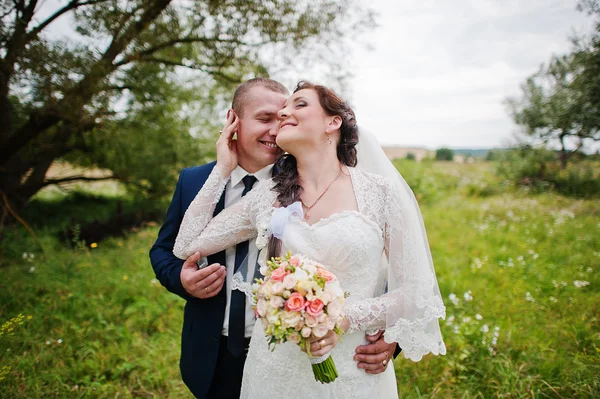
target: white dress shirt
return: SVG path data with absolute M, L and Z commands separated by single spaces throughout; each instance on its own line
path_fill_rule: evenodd
M 240 200 L 244 189 L 244 184 L 241 180 L 249 173 L 239 166 L 232 172 L 225 189 L 225 196 L 224 205 L 226 209 Z M 231 282 L 234 274 L 235 258 L 236 253 L 235 246 L 226 249 L 226 291 L 227 299 L 222 334 L 228 336 L 230 306 L 231 294 Z M 255 243 L 255 239 L 249 240 L 248 259 L 248 276 L 246 276 L 247 281 L 251 281 L 254 274 L 255 266 L 258 256 L 258 249 Z M 251 337 L 255 321 L 254 312 L 248 300 L 246 300 L 245 329 L 245 337 Z M 273 164 L 268 166 L 260 170 L 253 174 L 258 180 L 255 185 L 259 182 L 268 179 L 272 177 Z

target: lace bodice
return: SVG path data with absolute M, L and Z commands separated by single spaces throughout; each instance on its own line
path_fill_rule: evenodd
M 446 353 L 439 331 L 438 318 L 444 316 L 445 308 L 440 298 L 431 292 L 437 288 L 435 276 L 410 265 L 423 261 L 422 256 L 414 251 L 413 241 L 420 239 L 402 230 L 403 204 L 398 193 L 380 176 L 349 168 L 359 211 L 345 211 L 321 220 L 311 226 L 296 216 L 292 216 L 283 233 L 283 250 L 306 255 L 328 267 L 339 279 L 344 290 L 351 293 L 346 302 L 346 314 L 350 324 L 350 332 L 386 329 L 386 341 L 399 343 L 406 357 L 418 362 L 425 353 Z M 270 221 L 276 200 L 272 179 L 262 182 L 240 201 L 211 220 L 214 209 L 227 182 L 214 170 L 186 212 L 174 248 L 175 255 L 183 259 L 198 251 L 204 256 L 257 236 L 257 247 L 264 247 L 270 234 Z M 393 241 L 395 245 L 390 245 L 392 236 L 401 238 Z

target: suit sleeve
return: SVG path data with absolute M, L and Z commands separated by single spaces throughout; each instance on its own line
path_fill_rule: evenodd
M 172 251 L 174 246 L 176 237 L 185 211 L 182 207 L 182 184 L 185 171 L 184 169 L 180 175 L 173 197 L 168 209 L 165 221 L 161 228 L 157 239 L 150 251 L 150 258 L 156 277 L 167 290 L 187 300 L 195 298 L 186 292 L 181 283 L 180 274 L 182 267 L 184 261 L 174 256 Z

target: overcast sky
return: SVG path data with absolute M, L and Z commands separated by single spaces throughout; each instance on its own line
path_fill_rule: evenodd
M 569 37 L 575 32 L 590 32 L 592 19 L 575 9 L 577 0 L 456 0 L 452 1 L 404 0 L 375 0 L 370 3 L 379 13 L 379 27 L 364 38 L 376 47 L 371 53 L 362 48 L 355 48 L 355 59 L 350 68 L 355 76 L 351 82 L 352 100 L 359 123 L 374 131 L 382 143 L 435 148 L 442 146 L 477 148 L 502 146 L 516 129 L 503 104 L 503 98 L 520 94 L 519 85 L 554 54 L 567 53 L 570 47 Z
M 520 95 L 519 85 L 554 54 L 564 54 L 571 48 L 569 38 L 575 32 L 590 32 L 593 19 L 575 9 L 578 0 L 365 0 L 378 14 L 379 27 L 361 36 L 358 44 L 353 44 L 353 61 L 346 64 L 353 76 L 349 83 L 349 96 L 359 123 L 375 133 L 382 144 L 436 148 L 443 146 L 477 148 L 499 147 L 505 145 L 517 129 L 507 113 L 503 101 L 506 97 Z M 62 36 L 71 31 L 68 18 L 62 18 L 51 26 L 50 32 Z M 303 78 L 311 78 L 310 74 L 298 77 L 273 76 L 287 83 Z M 59 0 L 49 0 L 43 3 L 45 8 L 53 9 Z M 363 43 L 369 43 L 374 49 L 368 52 Z

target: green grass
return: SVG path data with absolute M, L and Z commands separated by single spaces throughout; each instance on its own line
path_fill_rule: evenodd
M 446 398 L 585 398 L 600 397 L 600 278 L 600 203 L 596 200 L 578 200 L 551 194 L 536 194 L 508 189 L 492 175 L 489 165 L 422 164 L 404 162 L 398 165 L 420 199 L 441 289 L 447 308 L 448 319 L 441 324 L 448 351 L 447 356 L 427 357 L 417 364 L 400 357 L 394 362 L 401 398 L 437 397 Z M 129 397 L 190 398 L 179 376 L 178 363 L 183 301 L 166 291 L 154 278 L 147 253 L 157 234 L 157 227 L 144 228 L 122 237 L 99 241 L 97 249 L 80 243 L 69 249 L 55 237 L 72 214 L 92 210 L 100 218 L 108 218 L 114 202 L 108 200 L 105 205 L 69 203 L 69 207 L 49 203 L 46 217 L 43 202 L 34 203 L 24 215 L 35 222 L 39 245 L 19 226 L 5 229 L 1 244 L 0 325 L 22 314 L 22 324 L 8 323 L 0 333 L 0 398 Z M 35 259 L 22 259 L 24 252 L 33 252 Z M 575 286 L 574 281 L 590 282 L 582 287 Z

